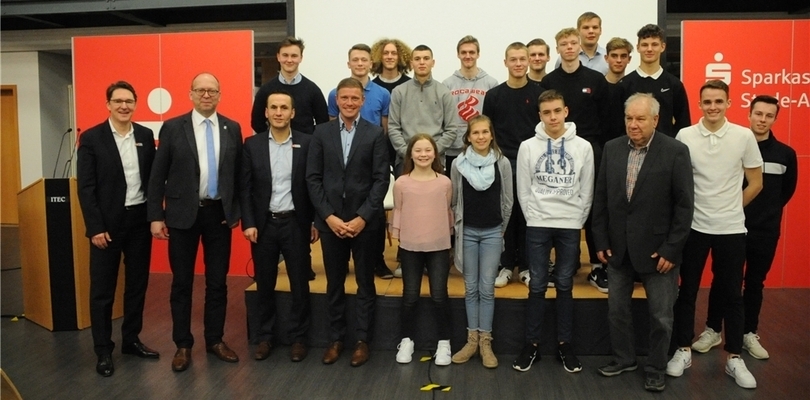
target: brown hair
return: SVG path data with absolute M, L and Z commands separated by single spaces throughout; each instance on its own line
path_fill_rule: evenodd
M 601 26 L 602 21 L 600 16 L 593 12 L 588 11 L 579 16 L 577 20 L 577 29 L 579 29 L 582 25 L 584 23 L 594 18 L 599 19 L 599 24 L 600 28 Z
M 729 95 L 729 86 L 724 82 L 720 80 L 710 80 L 705 82 L 703 86 L 701 86 L 699 94 L 702 95 L 702 92 L 706 89 L 714 89 L 723 90 L 725 93 L 728 100 Z
M 340 89 L 347 88 L 355 88 L 360 89 L 362 95 L 364 95 L 364 90 L 363 86 L 361 82 L 354 78 L 348 77 L 350 78 L 345 78 L 341 80 L 338 84 L 336 88 L 336 93 L 340 91 Z
M 514 42 L 507 46 L 507 47 L 504 54 L 506 59 L 509 50 L 524 50 L 528 57 L 528 49 L 526 45 L 521 42 Z
M 476 47 L 476 51 L 480 53 L 480 47 L 478 39 L 470 35 L 468 35 L 459 40 L 459 41 L 457 45 L 457 54 L 460 50 L 460 47 L 465 44 L 474 44 Z
M 351 57 L 351 52 L 356 50 L 361 51 L 367 52 L 367 53 L 371 54 L 371 49 L 368 45 L 361 43 L 353 45 L 348 52 L 348 56 Z
M 627 50 L 628 54 L 632 54 L 634 46 L 627 40 L 623 38 L 614 37 L 607 43 L 606 48 L 606 52 L 609 53 L 614 50 L 623 49 Z
M 277 51 L 277 55 L 280 51 L 282 47 L 295 46 L 299 48 L 303 55 L 304 49 L 304 42 L 302 39 L 291 36 L 288 36 L 280 42 Z
M 539 46 L 545 46 L 546 48 L 546 55 L 550 55 L 550 46 L 541 38 L 535 38 L 526 44 L 526 47 Z
M 558 100 L 562 101 L 564 107 L 565 105 L 565 101 L 563 95 L 559 92 L 553 89 L 549 89 L 541 93 L 537 100 L 538 110 L 541 103 L 553 101 Z
M 125 81 L 118 81 L 111 84 L 106 90 L 106 95 L 107 101 L 111 100 L 113 92 L 118 89 L 123 89 L 127 90 L 131 92 L 135 101 L 137 101 L 137 95 L 132 85 Z
M 502 152 L 496 142 L 494 128 L 490 118 L 483 114 L 472 118 L 468 122 L 467 129 L 462 139 L 463 145 L 463 151 L 466 152 L 471 143 L 469 139 L 472 130 L 472 126 L 477 123 L 481 122 L 485 122 L 488 124 L 492 139 L 489 146 L 495 153 L 497 159 L 502 156 Z
M 442 174 L 444 173 L 439 154 L 437 144 L 431 135 L 424 133 L 418 133 L 411 138 L 407 148 L 404 161 L 403 174 L 408 174 L 414 170 L 414 163 L 412 157 L 413 148 L 416 142 L 420 140 L 428 140 L 431 144 L 434 151 L 435 157 L 431 165 L 431 169 L 438 174 Z
M 562 38 L 569 36 L 575 36 L 579 39 L 580 37 L 579 32 L 576 28 L 568 27 L 570 28 L 565 28 L 559 31 L 555 36 L 555 42 L 559 42 Z

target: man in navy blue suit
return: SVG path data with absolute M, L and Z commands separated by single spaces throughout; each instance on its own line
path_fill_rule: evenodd
M 313 212 L 305 181 L 307 160 L 311 136 L 291 129 L 291 119 L 295 116 L 294 100 L 287 91 L 275 91 L 268 94 L 265 113 L 270 129 L 246 139 L 243 150 L 240 179 L 240 195 L 243 235 L 250 241 L 259 298 L 259 329 L 254 359 L 263 360 L 268 357 L 272 348 L 272 338 L 276 307 L 275 296 L 279 254 L 283 254 L 293 299 L 291 318 L 294 326 L 289 333 L 293 343 L 290 355 L 292 361 L 299 362 L 307 356 L 306 335 L 310 324 L 309 273 L 311 269 L 310 244 L 318 239 L 318 232 L 313 226 Z
M 317 126 L 314 132 L 307 165 L 307 182 L 311 199 L 316 212 L 315 225 L 320 233 L 327 279 L 328 309 L 331 327 L 331 343 L 322 360 L 326 365 L 336 362 L 342 350 L 346 329 L 345 307 L 346 299 L 344 286 L 350 254 L 354 261 L 357 290 L 355 317 L 355 347 L 351 362 L 351 366 L 360 366 L 369 359 L 368 343 L 370 339 L 376 294 L 374 279 L 374 265 L 379 249 L 375 243 L 385 225 L 383 202 L 389 184 L 388 157 L 383 129 L 358 116 L 364 100 L 363 84 L 352 78 L 346 78 L 337 85 L 338 118 Z

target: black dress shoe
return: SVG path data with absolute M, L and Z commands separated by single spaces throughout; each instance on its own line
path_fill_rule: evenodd
M 98 357 L 96 368 L 97 373 L 104 377 L 109 377 L 113 375 L 114 371 L 114 366 L 110 355 L 103 355 Z
M 135 355 L 142 358 L 150 358 L 155 359 L 159 358 L 159 353 L 156 351 L 139 342 L 127 344 L 122 345 L 122 354 L 128 354 Z

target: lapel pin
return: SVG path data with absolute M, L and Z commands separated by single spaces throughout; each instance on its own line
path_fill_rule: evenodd
M 136 142 L 135 145 L 136 147 L 140 147 L 143 146 L 143 143 L 139 142 Z
M 302 145 L 293 143 L 291 146 L 293 147 L 291 148 L 301 148 L 301 146 Z

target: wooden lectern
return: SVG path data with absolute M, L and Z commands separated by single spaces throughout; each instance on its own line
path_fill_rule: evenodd
M 85 235 L 85 227 L 77 194 L 77 182 L 75 178 L 65 179 L 46 179 L 42 178 L 18 192 L 20 250 L 25 318 L 53 331 L 84 329 L 90 326 L 90 313 L 89 240 Z M 123 316 L 123 287 L 124 273 L 120 270 L 112 318 Z

